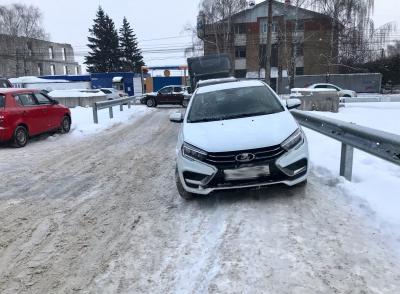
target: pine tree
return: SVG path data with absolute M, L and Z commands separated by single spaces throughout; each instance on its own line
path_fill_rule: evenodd
M 119 31 L 120 35 L 119 40 L 120 40 L 121 60 L 121 66 L 123 71 L 141 72 L 141 67 L 145 65 L 141 51 L 138 46 L 137 38 L 132 29 L 129 23 L 125 17 L 124 17 L 122 26 Z
M 90 35 L 88 38 L 89 43 L 88 46 L 91 50 L 86 58 L 85 63 L 89 72 L 107 72 L 118 71 L 121 69 L 120 58 L 121 54 L 119 48 L 119 41 L 118 34 L 113 21 L 104 11 L 100 6 L 95 17 L 93 27 L 89 31 Z

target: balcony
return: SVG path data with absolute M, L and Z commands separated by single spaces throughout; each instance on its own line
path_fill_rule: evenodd
M 234 45 L 235 46 L 246 46 L 247 42 L 247 38 L 246 34 L 235 34 Z
M 235 59 L 235 70 L 242 70 L 246 69 L 247 64 L 246 62 L 246 58 L 238 58 L 240 59 Z

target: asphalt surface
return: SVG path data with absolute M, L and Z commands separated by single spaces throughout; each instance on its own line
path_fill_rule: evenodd
M 394 249 L 400 243 L 395 236 L 388 236 L 365 203 L 346 195 L 336 187 L 335 179 L 321 179 L 311 174 L 307 187 L 291 188 L 279 186 L 256 190 L 219 193 L 192 201 L 185 201 L 179 197 L 174 180 L 175 146 L 179 125 L 168 122 L 168 115 L 174 109 L 164 108 L 153 112 L 134 122 L 84 139 L 71 139 L 67 135 L 45 140 L 39 138 L 22 150 L 0 146 L 0 293 L 400 293 L 400 258 Z

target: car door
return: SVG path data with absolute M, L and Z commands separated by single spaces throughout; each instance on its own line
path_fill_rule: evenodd
M 174 94 L 174 102 L 178 104 L 182 104 L 184 97 L 183 93 L 184 91 L 182 87 L 178 86 L 174 87 L 173 96 Z
M 172 103 L 170 102 L 173 101 L 173 88 L 171 87 L 164 87 L 158 92 L 157 99 L 157 103 L 164 104 Z
M 44 114 L 44 110 L 38 103 L 33 94 L 34 93 L 23 93 L 21 94 L 17 94 L 15 97 L 19 109 L 18 112 L 22 120 L 28 127 L 30 135 L 34 135 L 48 131 L 48 123 L 47 118 Z
M 41 106 L 43 114 L 43 119 L 47 119 L 47 130 L 51 130 L 59 128 L 61 124 L 62 118 L 59 112 L 59 107 L 55 104 L 53 103 L 51 99 L 44 94 L 42 93 L 35 93 L 34 95 L 39 105 Z

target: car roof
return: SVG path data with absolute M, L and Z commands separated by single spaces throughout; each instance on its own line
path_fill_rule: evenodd
M 40 91 L 36 89 L 18 88 L 0 88 L 0 94 L 17 94 L 31 92 L 38 92 Z
M 207 85 L 201 86 L 203 87 L 198 88 L 197 92 L 198 94 L 216 91 L 234 88 L 252 87 L 261 86 L 266 86 L 266 84 L 260 80 L 252 79 L 244 79 L 242 80 L 228 81 Z

